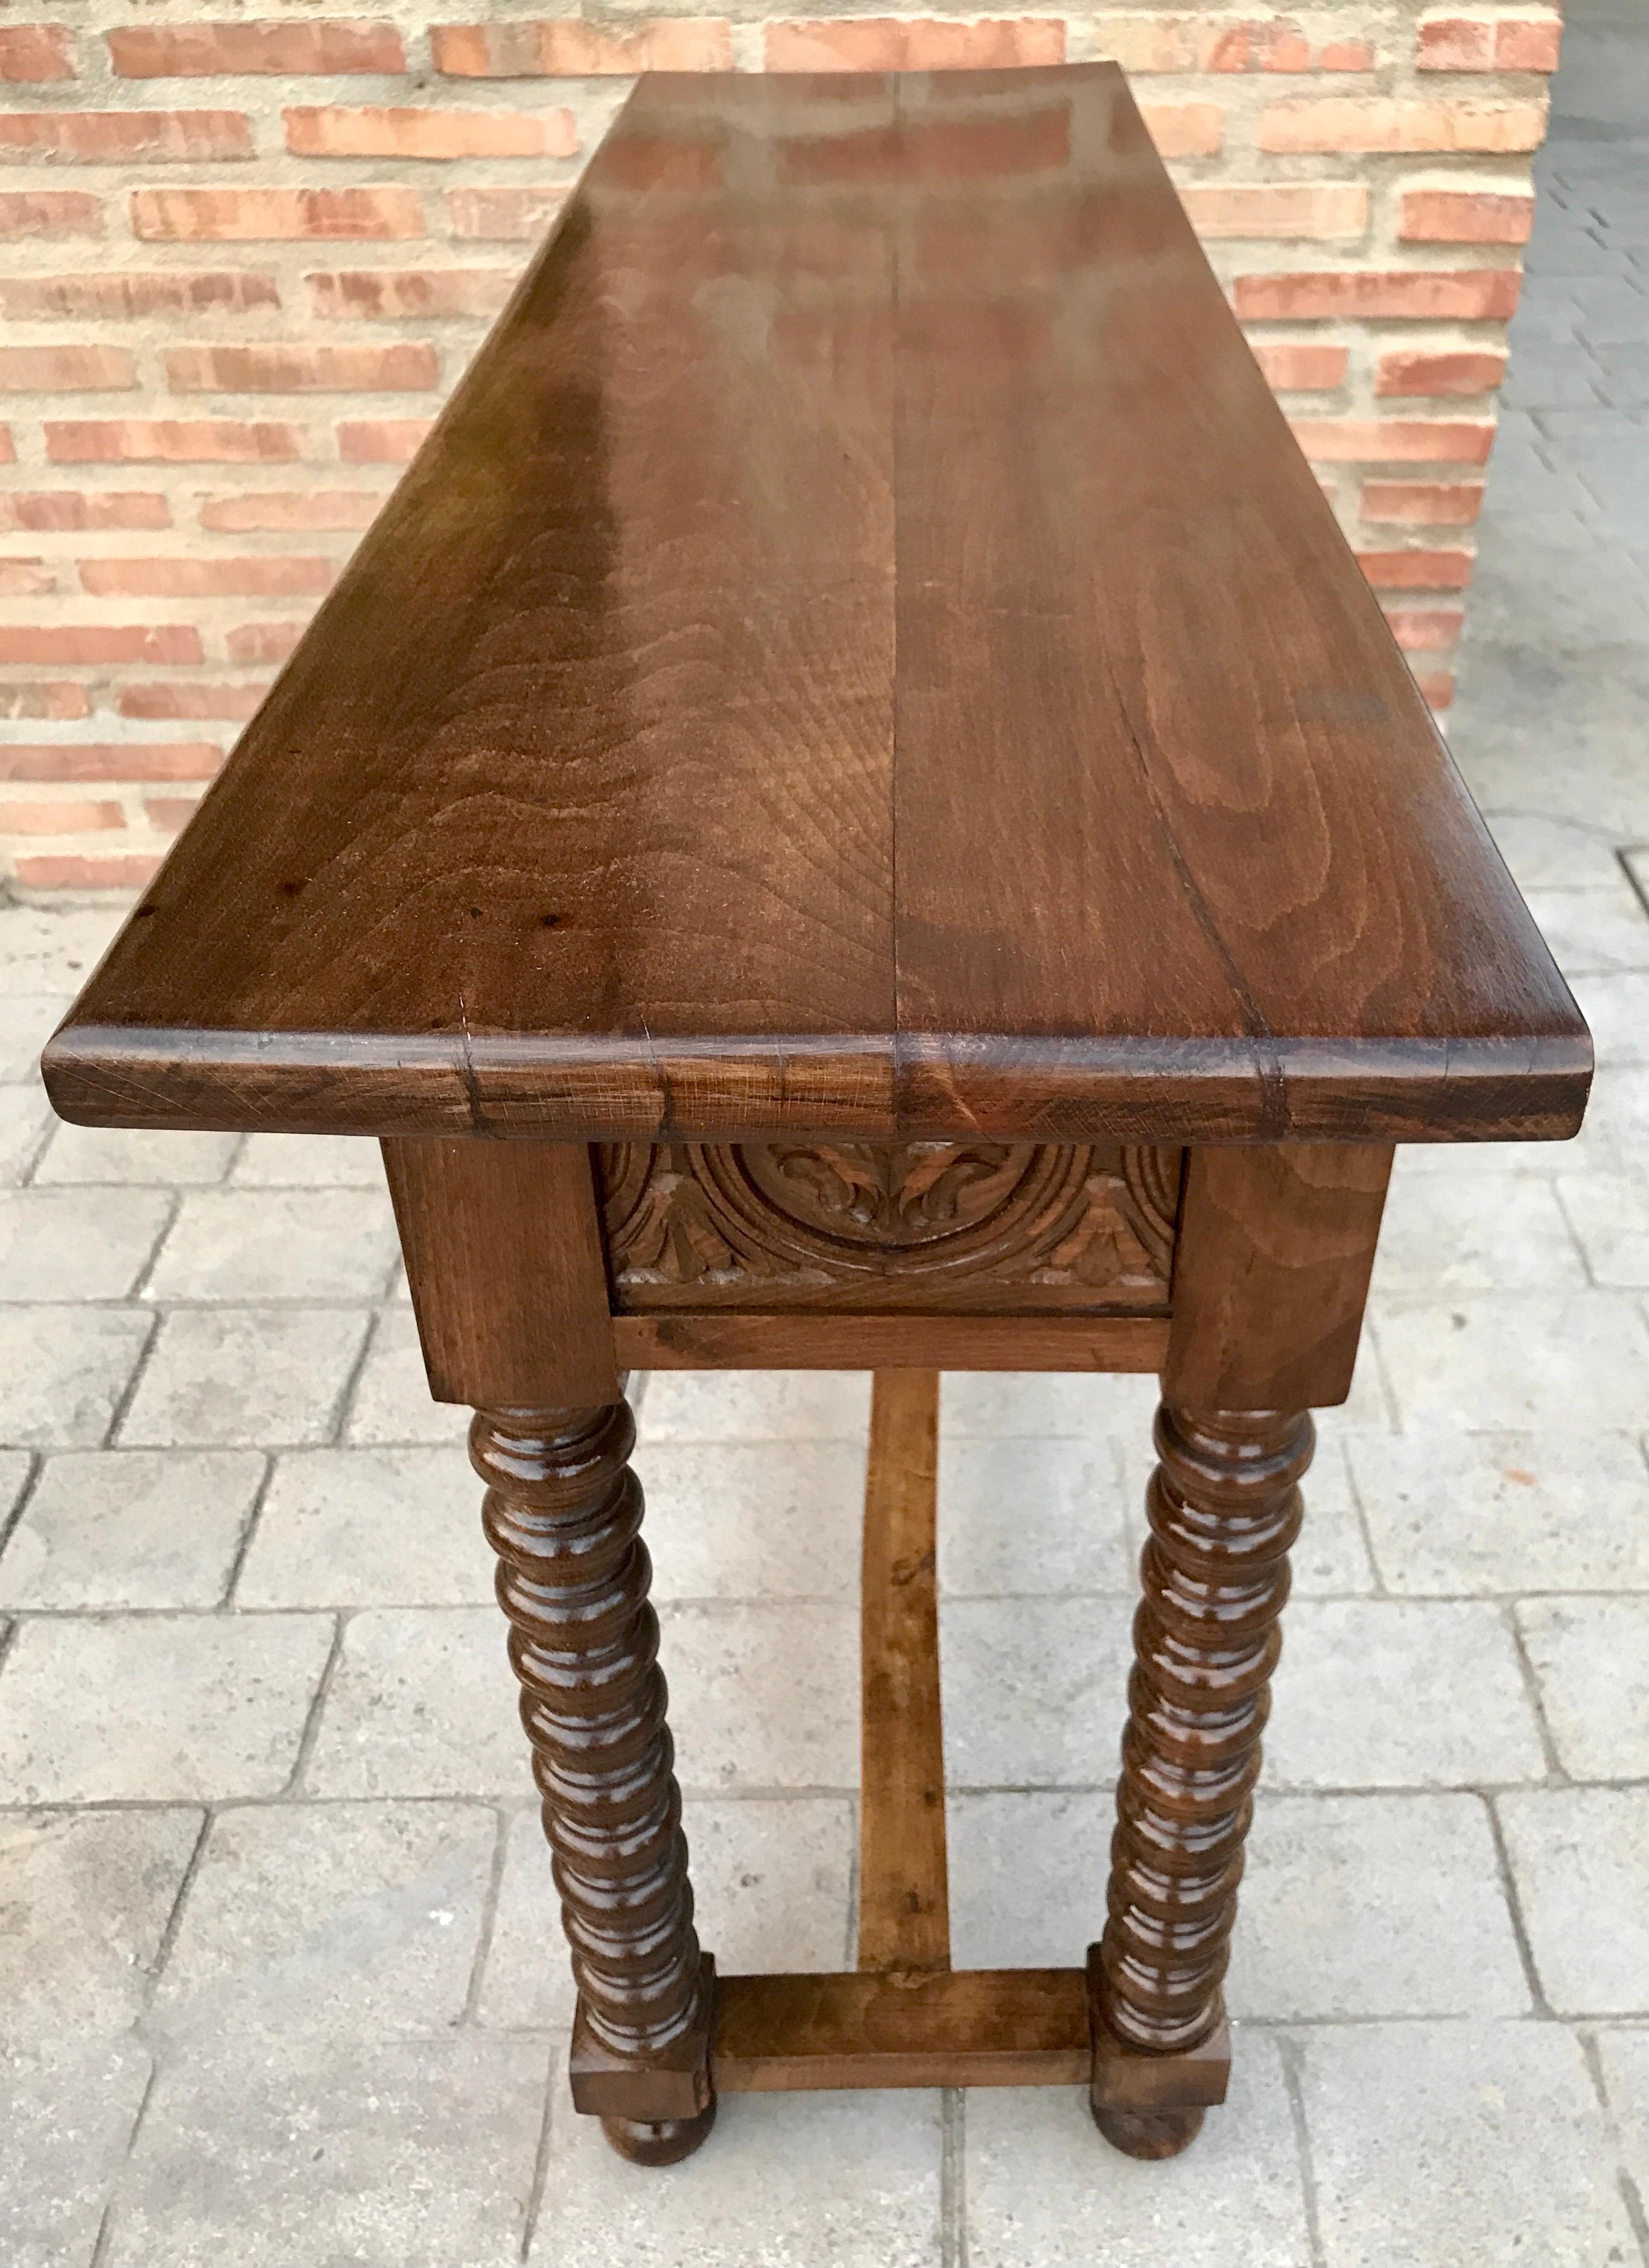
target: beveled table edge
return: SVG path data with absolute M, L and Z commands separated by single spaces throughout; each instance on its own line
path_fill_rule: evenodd
M 933 1034 L 675 1038 L 509 1037 L 173 1030 L 77 1024 L 71 1015 L 42 1053 L 42 1077 L 54 1109 L 70 1123 L 180 1130 L 586 1140 L 662 1139 L 756 1140 L 802 1133 L 868 1139 L 1027 1138 L 1182 1144 L 1203 1142 L 1563 1140 L 1579 1131 L 1592 1076 L 1593 1051 L 1586 1028 L 1512 1038 L 1030 1039 Z

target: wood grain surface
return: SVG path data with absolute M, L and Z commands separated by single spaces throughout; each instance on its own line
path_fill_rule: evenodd
M 728 1976 L 717 1980 L 711 2069 L 715 2088 L 723 2093 L 858 2087 L 1083 2085 L 1090 2080 L 1093 2055 L 1085 1972 L 1073 1969 L 964 1971 Z
M 1004 1135 L 1145 1142 L 1560 1137 L 1579 1124 L 1591 1059 L 1584 1026 L 1447 758 L 1375 604 L 1231 316 L 1114 65 L 908 77 L 644 77 L 489 343 L 48 1056 L 48 1086 L 63 1115 L 92 1123 L 565 1138 Z
M 860 1852 L 858 1940 L 858 1967 L 869 1971 L 946 1970 L 950 1959 L 947 1853 L 937 1589 L 937 1489 L 939 1373 L 933 1370 L 891 1370 L 876 1373 L 872 1393 L 862 1554 Z

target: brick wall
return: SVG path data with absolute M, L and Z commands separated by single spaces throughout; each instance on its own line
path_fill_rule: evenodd
M 1193 13 L 1158 4 L 1070 16 L 771 17 L 548 18 L 524 5 L 463 21 L 464 0 L 412 0 L 364 17 L 291 11 L 206 18 L 173 0 L 131 12 L 91 0 L 63 22 L 0 20 L 0 871 L 26 889 L 135 884 L 150 873 L 451 388 L 637 69 L 948 67 L 1111 57 L 1122 62 L 1235 306 L 1432 701 L 1446 703 L 1532 197 L 1528 160 L 1542 135 L 1560 22 L 1542 5 L 1455 14 L 1401 0 L 1295 12 Z

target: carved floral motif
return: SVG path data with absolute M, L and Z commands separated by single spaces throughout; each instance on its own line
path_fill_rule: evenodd
M 753 1145 L 607 1145 L 600 1153 L 610 1259 L 618 1293 L 629 1305 L 696 1290 L 716 1300 L 894 1280 L 911 1290 L 972 1285 L 1038 1287 L 1066 1296 L 1116 1294 L 1132 1307 L 1167 1300 L 1181 1154 L 1102 1145 L 976 1142 L 884 1144 L 813 1141 Z

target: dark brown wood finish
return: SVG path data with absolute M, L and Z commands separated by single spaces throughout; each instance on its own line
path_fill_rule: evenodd
M 1173 2155 L 1196 2135 L 1206 2104 L 1222 2100 L 1228 2053 L 1221 1996 L 1289 1579 L 1287 1557 L 1303 1518 L 1300 1487 L 1314 1442 L 1308 1407 L 1342 1402 L 1349 1390 L 1390 1161 L 1389 1151 L 1373 1145 L 1193 1152 L 1186 1178 L 1174 1278 L 1174 1321 L 1155 1434 L 1159 1461 L 1147 1491 L 1147 1522 L 1104 1934 L 1093 1972 L 1096 2043 L 1092 2103 L 1100 2129 L 1121 2149 L 1145 2159 Z M 1132 2058 L 1145 2055 L 1178 2066 L 1150 2108 L 1142 2109 Z
M 569 2071 L 575 2106 L 600 2116 L 615 2146 L 644 2164 L 669 2164 L 698 2147 L 716 2115 L 707 2060 L 713 1981 L 696 1940 L 654 1613 L 647 1601 L 651 1566 L 639 1535 L 644 1498 L 629 1462 L 635 1425 L 623 1400 L 602 1409 L 479 1410 L 471 1431 L 471 1458 L 487 1485 L 482 1521 L 499 1559 L 498 1597 L 511 1624 L 510 1646 L 579 1995 Z
M 1578 1124 L 1590 1058 L 1584 1027 L 1452 769 L 1368 591 L 1230 315 L 1114 66 L 938 77 L 645 78 L 488 346 L 48 1056 L 48 1084 L 64 1116 L 99 1123 L 626 1139 L 1228 1141 L 1563 1136 Z
M 612 1328 L 620 1365 L 633 1369 L 766 1368 L 883 1369 L 901 1366 L 1009 1371 L 1160 1372 L 1167 1356 L 1171 1325 L 1155 1319 L 1016 1315 L 762 1314 L 738 1313 L 615 1317 Z
M 862 1557 L 860 1856 L 858 1955 L 861 1970 L 914 1972 L 948 1969 L 950 1954 L 945 1776 L 938 1631 L 937 1474 L 939 1375 L 935 1370 L 879 1372 L 872 1394 Z
M 383 1153 L 432 1395 L 438 1401 L 494 1406 L 590 1405 L 616 1402 L 621 1393 L 588 1151 L 571 1145 L 401 1139 L 384 1142 Z

